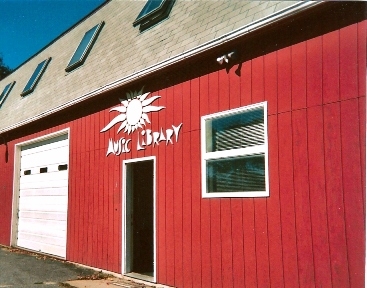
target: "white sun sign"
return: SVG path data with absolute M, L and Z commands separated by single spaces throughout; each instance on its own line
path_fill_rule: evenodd
M 127 93 L 127 100 L 121 100 L 120 98 L 121 105 L 113 108 L 109 111 L 116 111 L 121 113 L 114 118 L 113 118 L 109 124 L 103 128 L 100 132 L 105 132 L 112 128 L 116 124 L 120 123 L 117 133 L 124 130 L 124 132 L 129 134 L 141 128 L 140 133 L 136 133 L 134 140 L 125 136 L 117 140 L 113 138 L 109 139 L 106 156 L 112 154 L 118 156 L 124 153 L 129 153 L 134 143 L 137 151 L 144 150 L 150 146 L 154 147 L 164 141 L 166 145 L 172 145 L 179 141 L 179 135 L 183 124 L 176 125 L 172 125 L 169 127 L 162 127 L 154 131 L 145 127 L 147 123 L 151 123 L 147 113 L 159 111 L 165 108 L 164 106 L 152 106 L 151 104 L 156 100 L 160 98 L 160 96 L 153 96 L 148 98 L 150 92 L 143 94 L 141 89 L 139 92 L 131 92 Z
M 138 95 L 132 99 L 124 100 L 120 100 L 122 106 L 114 107 L 110 111 L 117 111 L 121 113 L 112 120 L 107 126 L 103 128 L 100 132 L 104 132 L 109 130 L 116 124 L 122 122 L 117 132 L 118 134 L 124 128 L 124 132 L 129 134 L 134 131 L 145 126 L 146 122 L 151 123 L 147 113 L 152 112 L 159 111 L 165 108 L 164 106 L 155 106 L 149 105 L 161 96 L 154 96 L 148 99 L 147 98 L 150 92 L 140 95 Z

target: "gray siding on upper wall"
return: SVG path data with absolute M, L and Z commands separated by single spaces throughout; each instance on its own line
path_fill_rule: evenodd
M 230 32 L 278 12 L 293 5 L 301 5 L 302 1 L 244 1 L 240 0 L 220 1 L 190 1 L 176 0 L 169 17 L 160 23 L 142 33 L 132 24 L 144 5 L 146 1 L 111 1 L 92 14 L 26 62 L 11 74 L 0 82 L 0 92 L 10 81 L 16 81 L 15 85 L 0 109 L 0 134 L 25 124 L 68 106 L 72 105 L 73 101 L 83 100 L 86 95 L 120 79 L 135 74 L 156 64 L 179 55 L 221 37 Z M 83 65 L 68 73 L 64 71 L 68 63 L 85 32 L 102 21 L 106 22 L 88 57 Z M 34 91 L 23 98 L 20 95 L 37 65 L 48 57 L 52 59 Z

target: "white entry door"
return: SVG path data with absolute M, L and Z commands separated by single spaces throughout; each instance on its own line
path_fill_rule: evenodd
M 67 211 L 68 197 L 68 172 L 69 146 L 68 135 L 66 134 L 54 138 L 21 147 L 21 157 L 20 185 L 18 215 L 17 246 L 61 257 L 66 258 Z

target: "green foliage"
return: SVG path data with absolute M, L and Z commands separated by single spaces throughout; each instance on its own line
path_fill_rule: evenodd
M 12 72 L 12 71 L 8 66 L 7 67 L 3 61 L 2 55 L 0 53 L 0 80 L 4 79 L 4 78 Z

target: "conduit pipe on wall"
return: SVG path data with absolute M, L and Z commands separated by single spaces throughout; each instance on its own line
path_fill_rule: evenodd
M 8 163 L 8 146 L 7 141 L 5 135 L 0 134 L 0 139 L 2 139 L 1 145 L 2 144 L 4 144 L 6 148 L 5 149 L 5 162 Z

